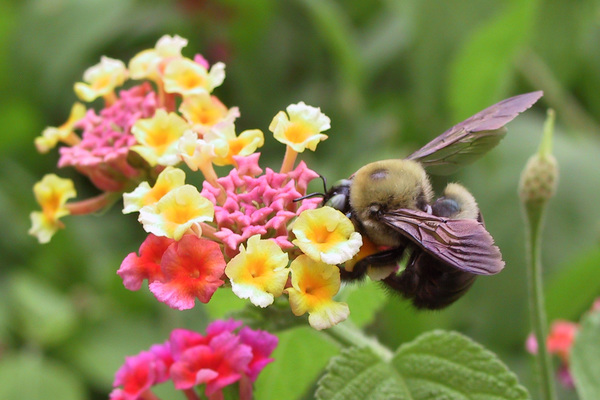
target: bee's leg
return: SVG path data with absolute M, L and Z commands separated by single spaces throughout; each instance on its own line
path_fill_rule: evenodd
M 377 268 L 388 267 L 396 265 L 398 261 L 402 256 L 406 246 L 401 246 L 382 251 L 368 256 L 358 261 L 351 272 L 344 269 L 340 269 L 341 279 L 345 281 L 350 281 L 363 279 L 366 274 L 368 267 Z

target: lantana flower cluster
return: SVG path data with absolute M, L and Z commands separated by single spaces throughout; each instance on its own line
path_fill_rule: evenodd
M 115 374 L 114 389 L 110 395 L 110 400 L 130 400 L 154 398 L 151 390 L 153 386 L 171 381 L 175 388 L 185 393 L 188 399 L 198 398 L 194 390 L 195 386 L 204 385 L 204 391 L 207 398 L 223 398 L 221 392 L 227 386 L 237 383 L 239 388 L 239 399 L 252 400 L 252 385 L 263 368 L 273 360 L 270 356 L 278 342 L 277 337 L 265 331 L 251 329 L 247 327 L 240 328 L 242 323 L 234 320 L 214 321 L 207 327 L 205 335 L 185 329 L 176 329 L 172 331 L 168 340 L 160 344 L 156 344 L 134 356 L 126 357 L 125 362 Z
M 32 213 L 32 234 L 45 243 L 63 224 L 60 219 L 70 214 L 85 214 L 98 211 L 112 203 L 116 197 L 123 196 L 123 213 L 138 213 L 138 219 L 148 236 L 137 251 L 126 256 L 117 272 L 128 290 L 138 290 L 147 280 L 149 289 L 160 302 L 179 310 L 191 309 L 197 300 L 206 304 L 219 287 L 229 287 L 235 294 L 259 307 L 268 307 L 279 297 L 288 298 L 292 313 L 298 316 L 308 313 L 308 324 L 317 329 L 328 328 L 346 319 L 349 314 L 348 305 L 334 299 L 341 287 L 339 266 L 357 255 L 363 240 L 345 214 L 330 207 L 320 207 L 321 198 L 304 198 L 309 182 L 319 176 L 302 161 L 297 163 L 297 155 L 307 150 L 314 151 L 319 143 L 327 138 L 330 120 L 320 109 L 300 102 L 277 112 L 268 127 L 276 140 L 286 146 L 280 171 L 260 167 L 258 150 L 264 143 L 264 133 L 258 128 L 237 133 L 235 122 L 242 115 L 237 107 L 228 107 L 212 92 L 225 81 L 225 64 L 218 62 L 212 65 L 200 54 L 189 59 L 181 53 L 188 41 L 178 36 L 164 36 L 150 49 L 142 51 L 126 63 L 106 57 L 86 71 L 74 90 L 81 101 L 101 103 L 99 111 L 76 102 L 67 121 L 59 127 L 47 129 L 34 141 L 39 151 L 44 152 L 61 143 L 59 167 L 73 167 L 86 176 L 102 193 L 95 198 L 72 201 L 76 194 L 73 183 L 55 175 L 47 176 L 33 188 L 43 211 Z M 186 182 L 186 171 L 204 176 L 201 189 Z M 214 165 L 229 168 L 224 176 L 217 176 Z

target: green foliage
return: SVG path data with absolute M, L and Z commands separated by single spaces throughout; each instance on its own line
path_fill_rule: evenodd
M 366 348 L 352 348 L 342 351 L 341 355 L 331 360 L 326 374 L 320 381 L 316 395 L 318 399 L 334 400 L 339 399 L 415 399 L 476 399 L 480 400 L 519 399 L 530 399 L 527 390 L 517 382 L 517 378 L 495 355 L 464 336 L 454 332 L 434 331 L 422 335 L 414 341 L 401 346 L 390 362 L 383 361 Z
M 0 361 L 0 398 L 7 399 L 30 399 L 35 400 L 47 399 L 50 394 L 54 398 L 59 398 L 65 400 L 81 400 L 86 399 L 83 386 L 79 376 L 71 369 L 55 361 L 49 360 L 39 355 L 22 353 L 23 354 L 6 354 Z
M 577 391 L 580 396 L 581 400 L 591 400 L 600 398 L 600 312 L 592 312 L 584 318 L 574 344 L 571 355 L 571 370 Z

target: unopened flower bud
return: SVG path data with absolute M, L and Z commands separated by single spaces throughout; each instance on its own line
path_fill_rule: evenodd
M 544 157 L 538 154 L 534 154 L 528 161 L 522 173 L 519 188 L 519 193 L 521 200 L 525 203 L 540 203 L 548 200 L 553 197 L 556 191 L 558 178 L 558 168 L 556 160 L 554 156 L 550 154 Z
M 551 153 L 552 142 L 551 144 L 554 122 L 554 111 L 550 109 L 544 127 L 544 132 L 541 145 L 537 153 L 530 157 L 521 175 L 519 187 L 519 194 L 521 199 L 524 204 L 529 205 L 543 203 L 550 199 L 555 194 L 558 182 L 558 167 L 556 159 Z

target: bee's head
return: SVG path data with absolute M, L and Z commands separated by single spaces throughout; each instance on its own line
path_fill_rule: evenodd
M 359 219 L 375 217 L 375 214 L 394 209 L 413 209 L 424 210 L 431 201 L 433 194 L 431 185 L 424 169 L 415 161 L 397 159 L 399 160 L 387 160 L 375 162 L 367 165 L 358 170 L 353 179 L 350 192 L 350 204 Z

